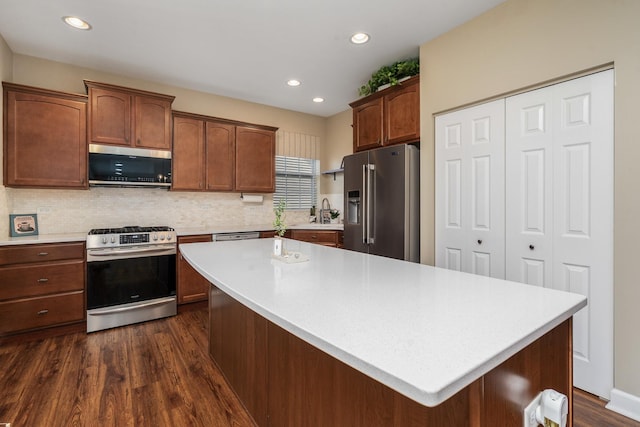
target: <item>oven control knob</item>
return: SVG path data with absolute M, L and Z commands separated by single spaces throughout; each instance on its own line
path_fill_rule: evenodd
M 116 241 L 116 238 L 117 237 L 113 236 L 111 238 L 111 242 L 113 245 Z
M 156 234 L 155 233 L 152 237 L 154 241 L 157 241 L 158 239 L 158 235 Z
M 107 242 L 107 237 L 105 236 L 103 236 L 101 240 L 103 244 L 106 244 Z
M 163 234 L 160 235 L 160 240 L 163 241 L 165 240 L 165 235 Z
M 167 238 L 167 242 L 168 241 L 172 240 L 172 237 L 169 233 L 166 238 Z

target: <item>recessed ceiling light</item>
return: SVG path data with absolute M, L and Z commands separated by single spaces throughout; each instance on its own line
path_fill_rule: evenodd
M 92 28 L 90 24 L 82 19 L 74 16 L 66 16 L 62 18 L 65 23 L 74 28 L 84 30 L 89 30 Z
M 324 98 L 320 97 L 315 97 L 314 99 L 313 97 L 313 102 L 318 103 L 324 102 Z
M 352 35 L 351 40 L 352 43 L 357 44 L 361 44 L 365 43 L 369 41 L 369 35 L 365 33 L 360 32 Z
M 288 81 L 287 82 L 288 85 L 293 87 L 298 86 L 302 83 L 298 80 L 292 79 Z

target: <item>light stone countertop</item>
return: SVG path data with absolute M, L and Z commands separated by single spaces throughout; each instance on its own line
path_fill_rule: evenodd
M 87 233 L 73 233 L 43 234 L 34 236 L 12 237 L 8 237 L 0 238 L 0 247 L 5 246 L 11 246 L 29 244 L 58 243 L 71 242 L 81 242 L 86 241 L 88 230 Z M 265 224 L 261 225 L 239 225 L 219 226 L 203 228 L 177 228 L 176 232 L 178 236 L 183 236 L 222 233 L 244 232 L 257 231 L 268 231 L 273 230 L 273 224 Z M 332 230 L 343 230 L 343 224 L 327 224 L 306 223 L 288 226 L 289 229 Z
M 64 234 L 48 234 L 31 236 L 15 237 L 5 237 L 4 239 L 0 239 L 0 246 L 11 246 L 29 244 L 57 243 L 74 242 L 85 242 L 87 238 L 87 233 L 66 233 Z
M 438 405 L 560 324 L 586 305 L 586 298 L 580 295 L 495 279 L 292 240 L 286 242 L 287 249 L 309 255 L 310 261 L 294 264 L 287 264 L 271 258 L 273 238 L 240 241 L 190 244 L 181 246 L 182 253 L 192 266 L 224 292 L 277 325 L 358 370 L 427 407 Z
M 261 225 L 238 225 L 220 226 L 201 228 L 176 228 L 177 235 L 182 236 L 209 234 L 228 233 L 240 232 L 263 231 L 269 231 L 274 230 L 273 224 L 263 224 Z M 293 230 L 296 229 L 323 230 L 344 230 L 344 224 L 329 224 L 307 223 L 300 223 L 302 224 L 287 225 L 287 229 Z

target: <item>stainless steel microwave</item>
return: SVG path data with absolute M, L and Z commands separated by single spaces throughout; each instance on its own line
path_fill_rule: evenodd
M 162 187 L 167 188 L 171 186 L 171 152 L 167 151 L 89 144 L 89 186 L 135 187 Z

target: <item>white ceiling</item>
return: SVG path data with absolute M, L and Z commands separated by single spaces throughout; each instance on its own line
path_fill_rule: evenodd
M 402 59 L 418 56 L 420 45 L 494 7 L 503 0 L 182 0 L 0 0 L 0 33 L 14 53 L 34 56 L 104 71 L 322 116 L 329 116 L 348 109 L 348 103 L 358 98 L 358 90 L 378 68 Z M 94 29 L 85 32 L 67 27 L 60 18 L 74 14 L 90 22 Z M 371 35 L 370 43 L 358 46 L 350 43 L 349 37 L 359 30 Z M 288 87 L 285 82 L 293 77 L 303 83 L 297 88 Z M 317 95 L 326 101 L 320 104 L 311 102 Z

